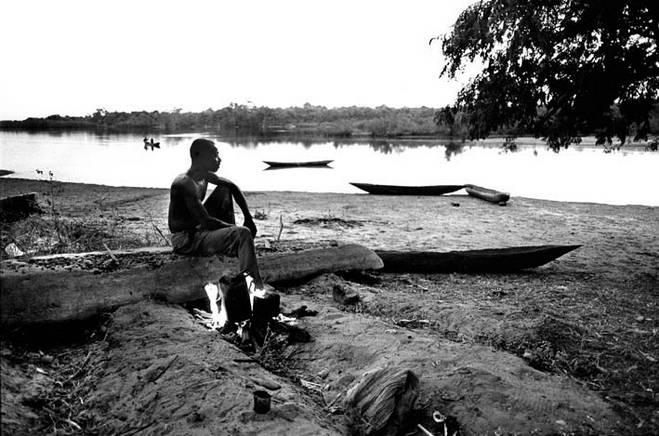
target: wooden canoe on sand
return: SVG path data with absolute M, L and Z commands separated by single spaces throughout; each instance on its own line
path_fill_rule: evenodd
M 506 203 L 510 198 L 510 194 L 486 188 L 474 185 L 466 185 L 465 188 L 468 194 L 477 198 L 487 201 L 500 204 L 501 203 Z
M 464 187 L 464 185 L 443 185 L 421 186 L 379 185 L 381 184 L 355 183 L 350 182 L 352 185 L 371 194 L 378 195 L 407 195 L 430 196 L 436 196 L 454 192 Z
M 408 252 L 375 250 L 385 264 L 382 271 L 389 272 L 422 273 L 450 273 L 454 272 L 465 273 L 489 273 L 511 272 L 543 265 L 569 252 L 581 247 L 581 245 L 545 245 L 541 246 L 528 246 L 504 248 L 461 251 L 437 252 L 424 252 L 414 251 Z
M 203 287 L 208 281 L 217 281 L 221 276 L 238 273 L 237 259 L 224 259 L 216 257 L 190 257 L 173 254 L 169 248 L 156 248 L 113 253 L 114 259 L 104 252 L 46 256 L 25 261 L 10 260 L 1 262 L 0 277 L 0 324 L 3 328 L 16 326 L 35 325 L 85 319 L 121 306 L 147 299 L 155 299 L 172 303 L 181 303 L 206 297 Z M 382 268 L 382 261 L 374 252 L 360 245 L 351 244 L 342 246 L 259 256 L 260 271 L 266 282 L 275 284 L 296 281 L 329 272 L 376 269 Z
M 325 167 L 334 160 L 321 160 L 319 161 L 295 162 L 284 162 L 266 161 L 262 161 L 272 168 L 285 168 L 308 167 Z

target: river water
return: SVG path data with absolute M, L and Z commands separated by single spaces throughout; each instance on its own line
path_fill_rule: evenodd
M 550 150 L 539 140 L 524 138 L 517 139 L 517 151 L 512 152 L 501 149 L 501 139 L 453 144 L 439 140 L 372 141 L 355 139 L 338 141 L 300 142 L 296 140 L 258 141 L 247 139 L 225 139 L 212 135 L 193 133 L 157 136 L 161 149 L 144 150 L 142 136 L 133 134 L 101 134 L 89 132 L 35 133 L 0 131 L 0 168 L 15 171 L 10 177 L 45 179 L 50 170 L 55 180 L 109 185 L 168 188 L 173 178 L 189 166 L 189 145 L 193 139 L 202 136 L 215 139 L 223 161 L 219 174 L 234 181 L 245 191 L 291 191 L 361 193 L 348 182 L 412 185 L 475 184 L 507 192 L 511 195 L 552 200 L 659 206 L 659 153 L 646 151 L 639 147 L 606 153 L 600 148 L 592 147 L 592 138 L 584 140 L 585 145 L 574 146 L 556 153 Z M 285 161 L 333 160 L 330 168 L 306 168 L 267 170 L 263 160 Z

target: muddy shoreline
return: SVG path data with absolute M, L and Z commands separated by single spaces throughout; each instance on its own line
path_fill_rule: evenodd
M 371 274 L 368 284 L 361 278 L 322 277 L 308 284 L 280 290 L 288 306 L 304 303 L 319 311 L 318 317 L 302 320 L 315 338 L 313 343 L 293 346 L 289 367 L 283 415 L 274 417 L 280 425 L 330 434 L 344 433 L 347 428 L 340 413 L 327 420 L 326 404 L 359 373 L 388 362 L 413 366 L 420 374 L 423 389 L 417 418 L 422 422 L 434 406 L 458 418 L 465 434 L 508 432 L 522 434 L 654 434 L 659 430 L 658 327 L 659 207 L 556 202 L 513 197 L 505 208 L 462 195 L 438 197 L 399 197 L 291 192 L 253 192 L 245 194 L 260 232 L 255 242 L 262 252 L 281 245 L 312 246 L 332 241 L 361 244 L 374 249 L 442 251 L 547 244 L 584 244 L 580 249 L 542 267 L 515 274 Z M 106 391 L 138 388 L 116 375 L 122 355 L 150 345 L 147 340 L 112 352 L 113 337 L 124 337 L 134 325 L 115 321 L 104 339 L 97 334 L 87 343 L 55 349 L 2 341 L 3 392 L 14 393 L 2 402 L 18 401 L 30 419 L 10 417 L 3 406 L 2 429 L 46 431 L 35 403 L 49 399 L 60 374 L 80 366 L 88 354 L 97 365 L 85 364 L 75 379 L 84 406 L 69 417 L 81 430 L 61 419 L 55 426 L 75 433 L 95 429 L 133 429 L 151 423 L 146 432 L 167 428 L 187 432 L 206 421 L 186 422 L 200 398 L 193 396 L 184 401 L 192 407 L 168 427 L 159 427 L 120 407 L 112 409 L 91 385 L 101 383 Z M 36 191 L 45 214 L 35 219 L 52 224 L 52 198 L 60 220 L 97 231 L 97 238 L 113 249 L 166 244 L 159 232 L 166 234 L 167 190 L 0 179 L 0 196 Z M 179 350 L 170 332 L 194 327 L 165 327 L 183 315 L 160 308 L 144 309 L 161 315 L 159 340 L 182 356 L 203 355 L 202 349 Z M 10 239 L 25 251 L 45 252 L 54 241 L 29 237 L 30 228 L 3 228 L 3 248 Z M 361 293 L 363 302 L 348 308 L 331 301 L 332 283 L 338 282 Z M 238 432 L 254 418 L 227 411 L 224 423 Z M 152 389 L 135 394 L 156 410 L 171 410 L 151 398 Z M 300 379 L 331 387 L 319 394 L 300 388 Z M 5 384 L 8 378 L 36 387 L 25 392 Z M 137 316 L 134 307 L 113 315 L 122 319 Z M 179 376 L 191 371 L 181 359 Z M 82 355 L 67 365 L 63 356 Z M 444 344 L 432 353 L 426 344 Z M 291 405 L 296 395 L 302 395 L 299 405 Z M 235 385 L 236 395 L 249 387 Z M 235 400 L 247 411 L 245 398 Z M 221 366 L 223 352 L 216 352 L 216 359 Z M 558 392 L 542 386 L 563 386 Z M 265 431 L 257 424 L 249 431 Z M 200 327 L 200 335 L 213 334 Z M 411 338 L 398 337 L 407 330 Z M 159 395 L 182 395 L 163 391 Z

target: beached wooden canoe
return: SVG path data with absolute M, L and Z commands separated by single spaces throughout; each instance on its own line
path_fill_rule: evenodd
M 541 266 L 563 255 L 580 247 L 582 245 L 545 245 L 541 246 L 531 246 L 446 252 L 412 251 L 407 252 L 376 250 L 385 265 L 382 271 L 391 272 L 420 273 L 447 273 L 458 272 L 463 273 L 508 272 Z
M 174 254 L 168 246 L 121 252 L 99 252 L 43 256 L 22 260 L 11 260 L 0 262 L 0 326 L 4 327 L 61 322 L 86 319 L 105 311 L 146 299 L 154 299 L 171 303 L 182 303 L 207 297 L 203 288 L 208 281 L 216 282 L 221 276 L 238 274 L 238 260 L 215 256 L 205 257 L 191 257 Z M 371 249 L 355 244 L 313 249 L 295 252 L 270 254 L 259 257 L 259 265 L 264 281 L 274 284 L 295 282 L 329 272 L 377 269 L 382 267 L 382 260 Z
M 355 183 L 351 182 L 352 185 L 371 194 L 380 195 L 408 195 L 431 196 L 441 195 L 457 191 L 465 186 L 463 185 L 443 185 L 421 186 L 379 185 L 381 184 Z
M 322 167 L 326 166 L 334 160 L 322 160 L 318 161 L 296 162 L 284 162 L 262 161 L 273 168 L 284 168 L 307 167 Z
M 465 188 L 468 194 L 477 198 L 487 201 L 495 203 L 503 203 L 507 202 L 510 198 L 510 194 L 486 188 L 474 185 L 466 185 Z

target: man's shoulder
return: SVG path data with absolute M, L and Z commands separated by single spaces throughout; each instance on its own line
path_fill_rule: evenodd
M 171 185 L 171 189 L 186 189 L 184 190 L 193 189 L 194 191 L 195 185 L 194 181 L 192 177 L 185 173 L 183 173 L 176 176 Z
M 213 184 L 218 185 L 234 186 L 235 184 L 231 181 L 230 180 L 223 177 L 221 177 L 214 173 L 209 172 L 206 178 L 206 181 Z

